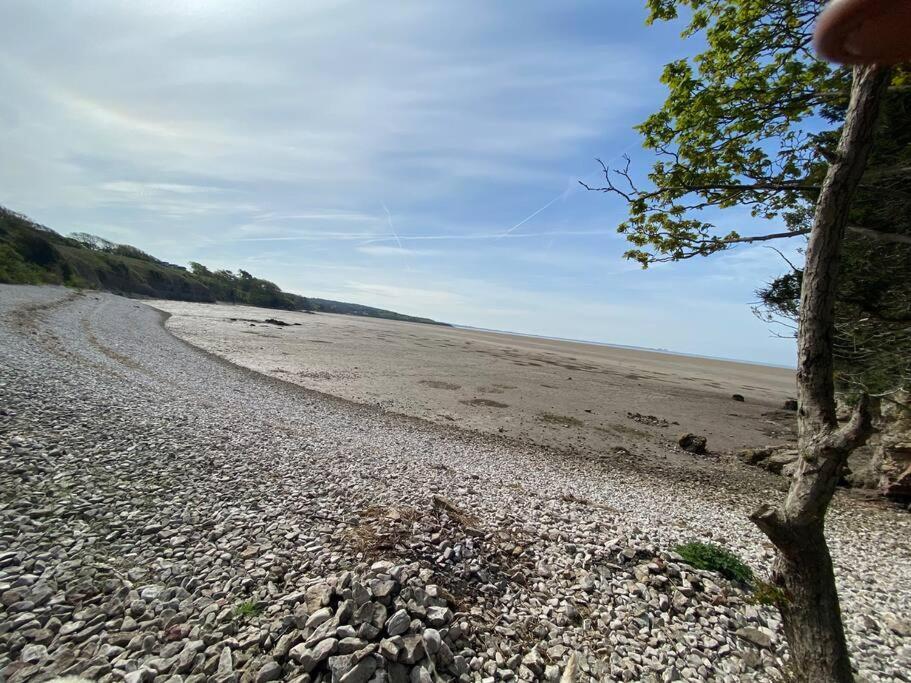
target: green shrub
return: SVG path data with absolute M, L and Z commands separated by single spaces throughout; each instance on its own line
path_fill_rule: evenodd
M 787 601 L 786 593 L 780 588 L 768 582 L 757 579 L 754 579 L 753 590 L 750 601 L 752 604 L 765 606 L 778 607 Z
M 753 585 L 754 579 L 752 570 L 735 555 L 728 550 L 718 545 L 696 541 L 692 541 L 675 547 L 675 551 L 689 564 L 695 568 L 712 571 L 716 571 L 730 580 L 749 585 Z
M 0 242 L 0 282 L 15 284 L 39 284 L 48 279 L 43 270 L 25 261 L 21 255 L 8 244 Z
M 251 600 L 247 600 L 242 602 L 241 602 L 235 606 L 234 611 L 235 615 L 240 618 L 251 618 L 259 615 L 262 610 L 261 606 Z

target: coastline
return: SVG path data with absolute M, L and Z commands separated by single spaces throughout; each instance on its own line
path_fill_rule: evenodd
M 677 451 L 673 445 L 677 433 L 690 431 L 706 435 L 713 453 L 787 440 L 791 416 L 779 414 L 781 403 L 793 393 L 793 371 L 789 369 L 603 344 L 456 327 L 440 327 L 331 314 L 274 313 L 271 309 L 149 300 L 151 306 L 172 314 L 165 325 L 177 337 L 243 367 L 332 396 L 433 422 L 569 451 L 601 455 L 624 449 L 644 458 L 665 458 Z M 289 325 L 269 325 L 264 320 L 277 317 Z M 733 402 L 732 393 L 744 394 L 746 402 Z

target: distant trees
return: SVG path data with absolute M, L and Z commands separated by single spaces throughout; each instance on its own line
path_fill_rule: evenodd
M 894 225 L 852 223 L 864 216 L 857 204 L 883 181 L 871 176 L 868 161 L 887 88 L 906 88 L 904 74 L 880 67 L 841 68 L 820 62 L 812 55 L 811 32 L 823 0 L 647 0 L 651 21 L 677 19 L 681 8 L 688 18 L 684 38 L 701 33 L 707 48 L 693 59 L 680 59 L 666 66 L 662 79 L 669 91 L 664 106 L 637 128 L 657 158 L 646 177 L 637 177 L 628 164 L 614 171 L 602 164 L 605 184 L 593 189 L 618 196 L 628 203 L 629 217 L 619 228 L 633 247 L 625 254 L 643 265 L 706 256 L 738 244 L 809 235 L 801 276 L 784 283 L 782 300 L 801 298 L 791 309 L 798 315 L 798 423 L 800 458 L 786 499 L 780 506 L 764 505 L 750 516 L 779 552 L 770 578 L 781 593 L 778 603 L 798 681 L 853 681 L 831 559 L 824 534 L 824 517 L 849 454 L 865 441 L 871 429 L 867 395 L 861 392 L 850 421 L 840 425 L 836 413 L 833 357 L 842 245 L 846 230 L 895 245 L 905 242 Z M 747 207 L 754 217 L 782 222 L 765 235 L 744 236 L 735 228 L 717 226 L 724 208 Z M 906 178 L 908 169 L 898 164 L 891 171 Z M 859 278 L 860 290 L 870 284 Z
M 293 296 L 285 293 L 275 284 L 269 281 L 255 277 L 245 270 L 238 270 L 236 274 L 228 270 L 211 271 L 199 262 L 190 262 L 190 276 L 206 287 L 214 300 L 238 304 L 245 304 L 259 307 L 292 310 L 309 310 L 309 304 L 306 298 Z M 171 267 L 178 267 L 166 263 L 130 245 L 117 244 L 97 236 L 84 233 L 72 233 L 69 237 L 84 247 L 96 251 L 150 262 Z
M 81 232 L 65 237 L 13 211 L 0 206 L 0 282 L 31 284 L 51 283 L 103 289 L 119 293 L 178 300 L 209 302 L 218 301 L 289 310 L 312 310 L 311 302 L 305 297 L 284 292 L 274 283 L 254 276 L 245 270 L 240 270 L 235 274 L 228 270 L 212 271 L 198 262 L 190 262 L 190 270 L 158 259 L 131 245 L 118 244 L 92 234 Z
M 248 271 L 239 270 L 236 274 L 228 270 L 211 271 L 198 262 L 190 262 L 190 275 L 206 286 L 216 300 L 230 303 L 291 310 L 310 310 L 308 299 L 284 293 L 275 283 L 252 276 Z
M 83 232 L 76 232 L 69 235 L 70 239 L 74 240 L 84 247 L 96 251 L 128 257 L 160 264 L 164 262 L 131 245 L 114 243 L 98 236 Z

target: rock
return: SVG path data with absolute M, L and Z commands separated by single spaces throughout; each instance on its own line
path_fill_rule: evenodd
M 798 401 L 795 399 L 788 399 L 783 402 L 782 409 L 788 411 L 798 411 Z
M 367 645 L 367 642 L 357 637 L 346 637 L 338 641 L 338 646 L 337 650 L 341 655 L 350 654 L 362 649 Z
M 429 628 L 424 630 L 422 635 L 425 652 L 430 656 L 436 655 L 439 651 L 442 643 L 440 633 L 435 629 Z
M 298 645 L 291 649 L 289 656 L 300 665 L 303 670 L 308 673 L 312 671 L 319 663 L 327 658 L 337 650 L 338 644 L 338 640 L 334 638 L 328 638 L 321 641 L 311 648 L 303 644 Z
M 906 638 L 911 638 L 911 620 L 901 619 L 892 614 L 888 614 L 884 617 L 883 622 L 888 629 L 897 635 Z
M 233 673 L 234 670 L 232 653 L 230 647 L 223 647 L 218 660 L 216 675 L 224 676 Z
M 431 626 L 439 628 L 448 625 L 452 620 L 453 614 L 451 610 L 447 607 L 432 606 L 427 609 L 427 615 L 426 620 Z
M 338 681 L 351 670 L 357 661 L 355 654 L 348 654 L 346 655 L 336 655 L 328 658 L 327 665 L 333 681 Z
M 139 595 L 146 603 L 151 602 L 157 599 L 164 589 L 164 587 L 159 585 L 148 585 L 139 589 Z
M 125 683 L 149 683 L 155 680 L 157 673 L 153 668 L 143 667 L 135 671 L 126 674 L 123 679 Z
M 411 617 L 406 610 L 400 609 L 387 619 L 385 626 L 388 636 L 395 636 L 405 633 L 408 629 L 411 621 Z
M 763 448 L 753 448 L 745 449 L 735 452 L 734 456 L 746 464 L 753 466 L 757 465 L 771 456 L 775 451 L 777 447 L 765 447 Z
M 881 402 L 880 415 L 875 421 L 877 432 L 873 437 L 871 466 L 879 475 L 879 487 L 883 495 L 901 502 L 911 502 L 911 393 L 904 391 L 893 395 L 890 400 Z
M 744 396 L 736 393 L 731 396 L 732 400 L 739 402 L 744 402 L 745 400 Z
M 757 647 L 767 649 L 771 648 L 772 641 L 769 635 L 754 627 L 743 627 L 734 632 L 737 636 L 757 646 Z
M 787 449 L 777 451 L 761 462 L 760 466 L 775 474 L 786 474 L 785 468 L 792 472 L 799 457 L 799 451 L 792 449 Z
M 422 636 L 417 634 L 410 634 L 402 638 L 401 650 L 399 657 L 401 662 L 409 665 L 414 664 L 424 656 L 425 651 Z
M 257 673 L 254 679 L 254 683 L 266 683 L 278 680 L 282 677 L 282 670 L 280 665 L 275 661 L 270 659 L 263 664 Z
M 685 451 L 696 454 L 706 454 L 706 449 L 707 441 L 705 437 L 700 436 L 690 433 L 680 434 L 677 440 L 677 444 Z
M 48 655 L 48 651 L 46 646 L 37 644 L 30 644 L 21 649 L 20 660 L 28 664 L 37 664 L 46 659 Z
M 15 603 L 25 600 L 29 593 L 29 589 L 24 586 L 15 588 L 4 591 L 0 596 L 0 600 L 4 606 L 9 606 Z
M 378 668 L 378 662 L 376 656 L 368 656 L 358 662 L 343 676 L 339 679 L 339 683 L 366 683 Z
M 306 599 L 307 609 L 311 614 L 330 604 L 332 593 L 332 588 L 327 584 L 316 584 L 308 588 L 306 592 Z
M 333 615 L 333 611 L 327 607 L 326 607 L 313 611 L 305 623 L 306 628 L 314 628 L 314 629 L 330 619 Z

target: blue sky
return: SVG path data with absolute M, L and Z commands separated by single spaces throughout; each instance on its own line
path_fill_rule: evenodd
M 627 152 L 643 173 L 649 164 L 632 127 L 661 105 L 664 92 L 658 80 L 663 64 L 693 48 L 681 42 L 675 25 L 646 27 L 644 3 L 613 0 L 570 2 L 396 2 L 183 0 L 150 2 L 5 0 L 0 34 L 0 202 L 62 232 L 84 231 L 134 245 L 171 262 L 200 261 L 211 267 L 243 268 L 302 294 L 364 303 L 461 324 L 793 365 L 794 343 L 774 336 L 749 310 L 756 287 L 787 269 L 779 255 L 764 247 L 747 247 L 705 259 L 642 269 L 621 257 L 627 243 L 614 230 L 626 212 L 620 200 L 579 189 L 577 180 L 597 181 L 596 156 L 609 161 Z M 720 225 L 745 233 L 763 229 L 744 212 L 731 210 Z

